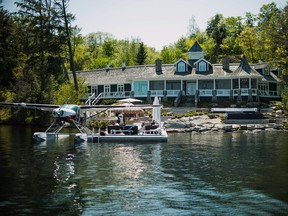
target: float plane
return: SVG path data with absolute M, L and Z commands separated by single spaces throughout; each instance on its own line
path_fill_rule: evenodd
M 97 110 L 99 111 L 96 115 L 109 109 L 109 108 L 126 107 L 119 105 L 84 105 L 66 104 L 62 105 L 50 104 L 25 103 L 24 102 L 20 103 L 0 102 L 0 106 L 14 107 L 43 110 L 44 111 L 51 111 L 51 116 L 54 120 L 45 132 L 35 132 L 33 135 L 33 141 L 45 141 L 50 138 L 54 138 L 59 136 L 59 133 L 67 123 L 74 126 L 78 129 L 80 133 L 85 133 L 90 134 L 93 132 L 85 126 L 86 119 L 93 116 L 86 116 L 87 111 Z
M 20 103 L 0 102 L 0 106 L 25 108 L 42 110 L 51 112 L 51 116 L 54 120 L 45 132 L 34 132 L 33 136 L 33 140 L 41 142 L 46 141 L 50 139 L 54 139 L 59 137 L 59 132 L 63 129 L 65 125 L 73 126 L 73 125 L 77 128 L 80 133 L 76 134 L 76 137 L 87 139 L 88 136 L 93 136 L 94 132 L 89 129 L 86 125 L 86 120 L 92 117 L 108 110 L 111 108 L 127 108 L 127 105 L 84 105 L 66 104 L 62 105 L 48 104 L 26 103 Z M 157 104 L 156 106 L 153 102 L 153 105 L 133 105 L 133 107 L 150 108 L 157 108 L 160 110 L 161 105 Z M 160 111 L 159 110 L 157 121 L 160 122 L 161 120 Z M 151 135 L 147 136 L 136 136 L 142 139 L 151 136 Z M 96 114 L 90 116 L 90 111 L 96 111 Z M 166 140 L 167 135 L 163 136 Z M 114 134 L 113 137 L 111 138 L 115 138 Z M 157 137 L 161 138 L 160 136 Z

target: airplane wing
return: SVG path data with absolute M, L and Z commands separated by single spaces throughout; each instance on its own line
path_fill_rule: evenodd
M 41 110 L 50 111 L 56 108 L 60 107 L 60 105 L 50 104 L 45 104 L 29 103 L 23 103 L 25 102 L 20 103 L 4 102 L 0 102 L 0 106 L 13 107 L 19 107 L 33 109 L 37 109 Z
M 141 104 L 134 104 L 136 105 L 132 104 L 131 106 L 124 105 L 118 104 L 120 105 L 82 105 L 78 106 L 83 110 L 96 109 L 103 109 L 118 108 L 133 107 L 137 107 L 145 109 L 156 107 L 161 107 L 164 105 L 155 105 L 143 104 L 145 105 Z

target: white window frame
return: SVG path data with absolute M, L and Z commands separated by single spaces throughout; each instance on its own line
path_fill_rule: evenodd
M 118 84 L 117 87 L 117 92 L 124 92 L 124 84 Z
M 207 63 L 204 62 L 204 61 L 200 61 L 202 62 L 199 62 L 198 67 L 198 71 L 201 72 L 206 72 L 207 70 Z
M 179 62 L 177 66 L 177 72 L 186 72 L 186 64 L 183 62 Z

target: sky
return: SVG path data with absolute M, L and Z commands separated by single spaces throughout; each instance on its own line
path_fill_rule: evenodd
M 203 0 L 114 0 L 70 0 L 68 11 L 75 15 L 76 19 L 73 24 L 81 28 L 81 33 L 84 37 L 90 33 L 99 31 L 112 34 L 117 39 L 123 39 L 140 38 L 143 43 L 160 51 L 162 48 L 176 42 L 180 38 L 187 35 L 189 23 L 192 15 L 201 31 L 205 30 L 210 19 L 218 13 L 222 14 L 226 18 L 232 16 L 236 17 L 239 16 L 244 17 L 246 12 L 250 12 L 253 14 L 258 14 L 262 5 L 275 2 L 279 8 L 283 8 L 287 4 L 287 0 Z M 13 7 L 13 0 L 3 0 L 4 8 L 8 9 Z

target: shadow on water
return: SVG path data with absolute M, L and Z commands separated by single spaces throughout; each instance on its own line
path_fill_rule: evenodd
M 21 214 L 72 215 L 177 215 L 264 215 L 285 214 L 288 209 L 288 185 L 287 181 L 288 149 L 288 135 L 284 133 L 234 134 L 170 134 L 168 143 L 145 144 L 105 143 L 95 144 L 89 143 L 75 144 L 73 138 L 68 138 L 38 144 L 32 143 L 31 137 L 36 128 L 0 126 L 1 139 L 0 144 L 0 213 L 15 215 Z

